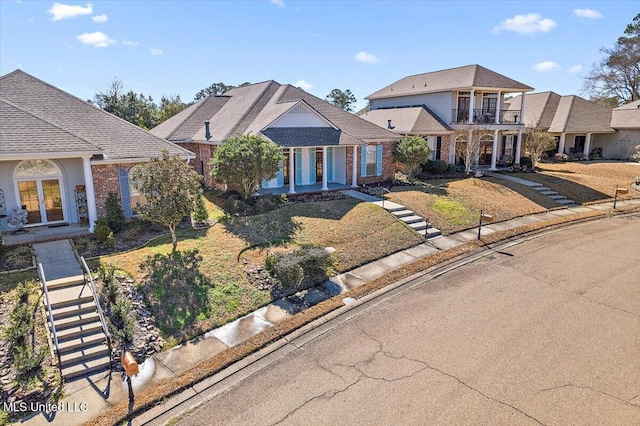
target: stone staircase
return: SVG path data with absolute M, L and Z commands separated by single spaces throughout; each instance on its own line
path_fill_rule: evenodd
M 417 215 L 412 211 L 401 205 L 394 203 L 387 202 L 383 207 L 399 220 L 419 234 L 423 236 L 427 239 L 442 235 L 440 231 L 432 226 L 420 216 Z
M 565 196 L 560 194 L 541 184 L 531 185 L 530 187 L 538 192 L 542 195 L 544 195 L 556 202 L 558 204 L 564 206 L 572 206 L 576 204 L 573 200 L 569 199 Z
M 86 283 L 83 274 L 49 281 L 45 281 L 50 305 L 47 314 L 49 327 L 58 342 L 58 353 L 60 364 L 61 375 L 67 381 L 75 380 L 96 373 L 111 369 L 111 360 L 109 342 L 102 323 L 90 284 Z M 53 326 L 49 319 L 53 317 Z

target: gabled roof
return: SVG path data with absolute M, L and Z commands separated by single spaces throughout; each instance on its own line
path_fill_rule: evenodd
M 441 134 L 450 132 L 451 128 L 425 106 L 418 106 L 414 107 L 405 107 L 382 109 L 376 109 L 363 113 L 360 117 L 377 125 L 383 127 L 387 127 L 389 119 L 393 127 L 392 131 L 401 134 L 417 134 L 421 135 L 436 134 Z
M 157 137 L 142 129 L 30 75 L 19 69 L 0 78 L 0 99 L 6 103 L 8 121 L 3 120 L 0 124 L 8 139 L 3 140 L 3 149 L 15 150 L 24 148 L 28 153 L 32 149 L 24 146 L 26 133 L 37 139 L 50 135 L 51 141 L 50 150 L 60 152 L 67 150 L 67 144 L 78 145 L 83 140 L 86 147 L 98 147 L 105 160 L 132 159 L 144 160 L 153 157 L 160 157 L 165 149 L 172 155 L 176 154 L 186 158 L 193 158 L 192 153 L 174 144 Z M 23 126 L 30 123 L 37 130 L 30 133 L 30 129 Z M 61 132 L 65 132 L 69 135 L 67 139 L 63 137 Z M 25 118 L 24 113 L 30 115 L 32 119 Z M 38 125 L 32 120 L 38 120 L 42 122 Z M 18 113 L 15 108 L 23 113 Z
M 371 100 L 423 94 L 455 90 L 462 90 L 476 88 L 499 90 L 505 92 L 530 91 L 534 88 L 478 65 L 474 64 L 455 68 L 431 72 L 409 76 L 397 81 L 370 95 L 365 98 Z
M 177 142 L 221 143 L 227 138 L 247 133 L 260 134 L 278 145 L 287 146 L 353 145 L 363 144 L 373 140 L 393 140 L 398 139 L 397 135 L 332 105 L 327 102 L 290 85 L 282 85 L 272 80 L 231 89 L 222 96 L 211 96 L 195 104 L 151 130 L 151 134 Z M 314 130 L 308 127 L 293 127 L 288 130 L 276 130 L 269 125 L 300 103 L 327 123 L 328 127 L 323 130 Z M 210 137 L 206 139 L 205 121 L 209 122 Z M 327 130 L 329 128 L 337 129 L 338 133 Z M 294 144 L 293 139 L 298 137 L 298 142 Z
M 565 132 L 613 132 L 611 125 L 612 110 L 608 108 L 574 95 L 570 95 L 561 97 L 552 122 L 548 130 L 550 132 L 558 133 Z M 527 100 L 525 100 L 525 112 L 527 107 Z
M 618 129 L 640 129 L 640 99 L 621 106 L 614 109 L 612 113 L 611 127 Z
M 533 93 L 525 95 L 524 117 L 523 122 L 528 127 L 539 128 L 545 130 L 550 127 L 556 112 L 561 96 L 555 92 L 547 91 L 548 92 Z M 521 110 L 522 95 L 517 96 L 508 100 L 508 104 L 505 109 L 519 111 Z

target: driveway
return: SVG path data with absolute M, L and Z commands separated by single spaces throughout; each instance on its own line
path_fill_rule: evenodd
M 209 400 L 179 419 L 178 425 L 223 424 L 227 425 L 442 424 L 638 424 L 640 410 L 640 215 L 604 219 L 567 228 L 495 252 L 483 259 L 423 283 L 398 291 L 359 307 L 328 323 L 311 335 L 296 339 L 270 356 L 257 371 L 241 379 L 235 375 L 201 394 L 210 396 Z

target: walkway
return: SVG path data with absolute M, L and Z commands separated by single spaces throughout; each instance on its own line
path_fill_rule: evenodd
M 49 242 L 32 244 L 36 257 L 38 263 L 42 263 L 45 275 L 47 281 L 69 277 L 82 275 L 83 273 L 69 241 L 70 240 L 60 240 Z

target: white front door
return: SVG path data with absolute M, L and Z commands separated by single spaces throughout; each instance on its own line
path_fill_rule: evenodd
M 18 205 L 26 209 L 28 213 L 28 225 L 36 225 L 60 222 L 65 221 L 65 207 L 62 188 L 62 179 L 59 169 L 52 163 L 46 160 L 26 160 L 17 166 L 14 176 Z

